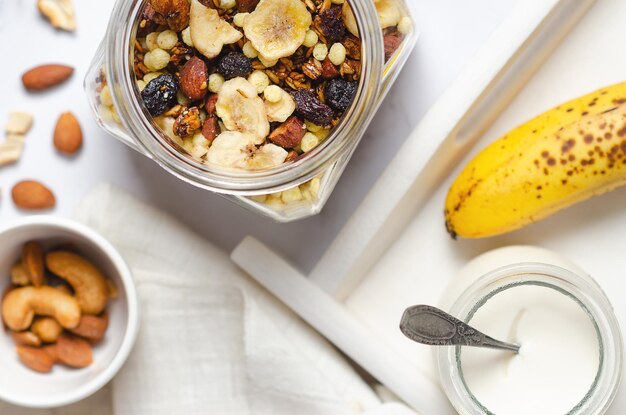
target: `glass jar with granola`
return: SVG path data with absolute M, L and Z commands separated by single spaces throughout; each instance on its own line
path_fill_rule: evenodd
M 280 221 L 290 221 L 313 215 L 321 210 L 387 90 L 399 72 L 416 40 L 416 33 L 405 5 L 401 0 L 354 1 L 336 0 L 118 0 L 105 38 L 95 58 L 85 84 L 93 108 L 100 125 L 180 178 L 195 185 L 224 195 L 242 205 Z

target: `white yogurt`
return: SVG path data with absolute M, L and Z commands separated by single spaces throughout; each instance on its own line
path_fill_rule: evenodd
M 552 288 L 534 285 L 523 285 L 507 289 L 496 294 L 477 310 L 469 324 L 499 340 L 522 344 L 519 355 L 493 350 L 464 347 L 461 352 L 461 364 L 467 387 L 481 404 L 492 413 L 511 415 L 565 414 L 574 408 L 585 396 L 592 386 L 600 365 L 599 344 L 595 326 L 582 307 L 570 297 Z

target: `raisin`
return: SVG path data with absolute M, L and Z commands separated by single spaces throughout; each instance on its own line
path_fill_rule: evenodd
M 341 112 L 346 111 L 352 102 L 357 90 L 358 85 L 357 82 L 350 82 L 343 79 L 333 79 L 327 82 L 325 89 L 325 98 L 328 105 L 334 109 Z
M 331 124 L 334 114 L 333 110 L 327 105 L 320 101 L 317 95 L 309 89 L 302 89 L 294 92 L 294 97 L 297 107 L 296 111 L 306 119 L 315 124 L 321 126 L 327 126 Z
M 346 27 L 342 15 L 342 8 L 340 7 L 333 7 L 319 14 L 319 27 L 326 39 L 331 42 L 338 42 L 342 40 L 346 32 Z
M 223 75 L 225 79 L 231 79 L 237 77 L 244 77 L 248 75 L 252 72 L 252 64 L 250 59 L 246 57 L 243 53 L 232 51 L 222 57 L 219 62 L 217 70 Z
M 177 77 L 173 74 L 164 74 L 149 82 L 142 91 L 141 95 L 148 112 L 153 116 L 158 116 L 177 103 L 176 95 L 179 85 Z

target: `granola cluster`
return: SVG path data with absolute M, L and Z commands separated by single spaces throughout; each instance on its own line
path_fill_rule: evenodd
M 243 170 L 266 169 L 297 160 L 328 137 L 354 99 L 361 73 L 361 43 L 357 26 L 349 4 L 343 0 L 150 0 L 145 3 L 139 20 L 133 58 L 136 80 L 145 108 L 173 144 L 199 161 L 210 165 Z M 394 0 L 377 0 L 376 5 L 384 32 L 386 52 L 388 59 L 399 46 L 403 36 L 401 29 L 409 24 Z

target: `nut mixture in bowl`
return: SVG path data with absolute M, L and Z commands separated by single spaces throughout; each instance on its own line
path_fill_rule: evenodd
M 350 106 L 357 91 L 361 69 L 361 44 L 357 25 L 349 5 L 341 0 L 153 0 L 144 4 L 138 26 L 134 52 L 134 74 L 144 107 L 174 145 L 202 163 L 215 167 L 243 170 L 261 170 L 275 167 L 298 159 L 328 137 Z M 410 30 L 410 23 L 393 0 L 375 1 L 384 33 L 385 55 L 388 60 L 402 42 L 403 31 Z M 105 87 L 101 94 L 105 97 L 111 92 Z
M 30 241 L 23 245 L 21 257 L 15 262 L 10 271 L 11 284 L 5 290 L 0 301 L 2 320 L 8 333 L 15 343 L 17 355 L 24 365 L 35 372 L 46 373 L 51 372 L 55 363 L 76 369 L 84 368 L 92 364 L 93 358 L 92 348 L 104 339 L 109 324 L 107 310 L 109 299 L 115 297 L 117 291 L 113 283 L 94 265 L 82 256 L 65 247 L 46 252 L 38 241 Z

